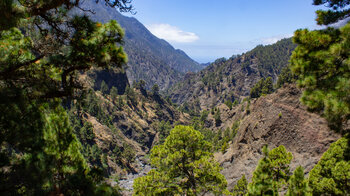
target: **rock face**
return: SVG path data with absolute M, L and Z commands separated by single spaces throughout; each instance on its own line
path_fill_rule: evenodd
M 216 159 L 220 162 L 224 169 L 222 172 L 228 181 L 229 187 L 232 189 L 237 181 L 244 173 L 250 180 L 260 158 L 262 158 L 262 154 L 261 150 L 264 145 L 268 145 L 270 149 L 283 145 L 285 146 L 287 150 L 293 154 L 293 158 L 291 168 L 293 170 L 300 165 L 304 167 L 306 172 L 309 172 L 328 148 L 331 143 L 337 140 L 340 136 L 329 129 L 325 120 L 316 114 L 308 112 L 304 106 L 298 101 L 302 92 L 293 85 L 287 85 L 271 95 L 252 100 L 249 107 L 246 102 L 231 110 L 223 105 L 219 106 L 223 109 L 222 115 L 223 123 L 222 128 L 231 126 L 234 121 L 240 120 L 240 126 L 236 136 L 226 154 L 216 153 Z
M 272 45 L 264 46 L 258 46 L 254 49 L 246 53 L 239 56 L 234 56 L 229 59 L 219 59 L 201 71 L 196 74 L 189 75 L 181 82 L 172 87 L 168 92 L 173 101 L 178 104 L 189 103 L 189 105 L 194 105 L 191 103 L 199 102 L 201 109 L 209 109 L 228 100 L 234 101 L 236 99 L 240 99 L 244 97 L 249 96 L 250 90 L 261 78 L 271 77 L 275 82 L 282 69 L 288 65 L 289 57 L 296 46 L 293 44 L 291 39 L 284 39 Z

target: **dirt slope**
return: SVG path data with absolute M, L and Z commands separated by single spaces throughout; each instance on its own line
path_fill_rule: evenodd
M 330 144 L 338 139 L 339 135 L 334 133 L 329 129 L 325 120 L 318 115 L 307 111 L 305 107 L 300 103 L 299 98 L 302 92 L 293 85 L 288 85 L 280 89 L 277 92 L 258 99 L 252 100 L 249 107 L 247 107 L 247 102 L 231 110 L 224 105 L 219 106 L 223 112 L 221 116 L 224 123 L 221 128 L 230 127 L 234 121 L 241 120 L 240 126 L 236 136 L 225 154 L 220 153 L 216 153 L 216 158 L 224 168 L 222 172 L 228 180 L 229 186 L 232 189 L 237 180 L 244 174 L 250 179 L 255 168 L 259 160 L 262 156 L 261 148 L 267 144 L 271 149 L 280 145 L 284 145 L 288 151 L 292 152 L 293 156 L 292 165 L 292 171 L 299 165 L 303 166 L 308 173 L 328 148 Z

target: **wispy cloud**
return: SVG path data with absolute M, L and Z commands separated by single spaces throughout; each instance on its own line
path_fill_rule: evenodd
M 263 42 L 261 43 L 265 45 L 273 44 L 280 40 L 284 38 L 288 38 L 293 36 L 293 34 L 283 34 L 285 35 L 280 35 L 269 37 L 263 38 L 259 41 Z
M 199 36 L 198 36 L 194 33 L 190 32 L 186 32 L 178 28 L 179 27 L 172 26 L 168 24 L 151 24 L 153 25 L 148 25 L 146 26 L 149 31 L 153 34 L 159 38 L 164 39 L 170 42 L 187 43 L 193 42 L 197 40 L 199 40 Z

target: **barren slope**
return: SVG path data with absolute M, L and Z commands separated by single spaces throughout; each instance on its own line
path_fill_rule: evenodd
M 288 151 L 292 152 L 293 156 L 292 165 L 293 170 L 299 165 L 303 166 L 308 173 L 328 148 L 330 144 L 338 139 L 339 135 L 335 134 L 329 129 L 325 120 L 316 114 L 308 112 L 304 106 L 299 101 L 301 91 L 293 85 L 288 85 L 274 93 L 251 101 L 249 108 L 250 113 L 245 110 L 247 102 L 243 103 L 244 107 L 240 105 L 232 110 L 229 110 L 225 105 L 221 105 L 223 123 L 222 128 L 231 127 L 232 123 L 237 120 L 242 120 L 237 134 L 226 153 L 216 153 L 217 160 L 221 163 L 224 168 L 223 173 L 227 178 L 230 188 L 233 188 L 237 180 L 244 174 L 250 179 L 255 168 L 259 160 L 262 156 L 261 148 L 267 144 L 270 149 L 280 145 L 284 145 Z

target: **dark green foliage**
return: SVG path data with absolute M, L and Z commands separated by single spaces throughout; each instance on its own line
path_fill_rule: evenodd
M 293 53 L 291 60 L 291 68 L 294 73 L 299 76 L 298 85 L 304 89 L 301 101 L 312 111 L 321 113 L 328 121 L 331 128 L 338 131 L 342 131 L 344 123 L 350 119 L 350 101 L 349 97 L 350 91 L 350 77 L 349 73 L 350 69 L 348 65 L 350 39 L 348 35 L 350 34 L 350 24 L 348 24 L 339 29 L 330 28 L 315 31 L 301 30 L 296 31 L 293 41 L 299 45 Z
M 80 112 L 85 111 L 89 113 L 91 115 L 97 118 L 100 123 L 107 125 L 105 126 L 111 127 L 113 123 L 113 117 L 108 114 L 112 111 L 110 111 L 110 108 L 103 104 L 101 104 L 102 102 L 97 96 L 95 92 L 91 90 L 87 93 L 86 99 L 82 100 L 79 106 L 80 107 L 82 111 L 78 111 Z
M 214 115 L 215 124 L 216 126 L 220 126 L 222 122 L 221 119 L 220 109 L 217 109 L 216 113 Z
M 155 83 L 152 87 L 151 91 L 153 96 L 159 97 L 157 96 L 159 96 L 159 90 L 160 90 L 158 85 L 156 84 Z
M 241 66 L 246 67 L 252 64 L 254 59 L 258 59 L 258 68 L 262 76 L 266 77 L 273 76 L 268 73 L 279 73 L 285 66 L 289 64 L 288 62 L 292 52 L 295 48 L 297 44 L 293 44 L 292 39 L 283 39 L 279 41 L 275 44 L 266 46 L 260 45 L 245 54 L 245 59 Z
M 278 188 L 282 185 L 286 184 L 289 178 L 290 174 L 290 168 L 289 166 L 293 157 L 291 153 L 286 151 L 285 147 L 282 145 L 278 147 L 271 150 L 268 154 L 268 156 L 270 160 L 270 167 L 272 174 L 272 178 L 274 182 L 279 183 L 275 186 Z
M 213 155 L 210 151 L 211 145 L 204 140 L 204 136 L 198 131 L 194 130 L 192 127 L 180 126 L 176 126 L 166 139 L 164 144 L 152 148 L 151 155 L 151 163 L 154 168 L 146 176 L 135 179 L 133 187 L 134 187 L 134 195 L 198 195 L 206 192 L 209 193 L 220 194 L 227 193 L 226 187 L 227 183 L 225 177 L 220 173 L 221 169 L 218 164 L 213 160 Z
M 286 195 L 289 196 L 310 196 L 312 195 L 309 186 L 308 188 L 308 183 L 307 179 L 304 178 L 304 168 L 300 166 L 299 167 L 298 166 L 291 177 L 290 176 L 289 182 L 288 191 Z
M 135 82 L 133 83 L 134 87 L 134 88 L 139 89 L 141 93 L 145 96 L 147 96 L 146 86 L 146 82 L 143 80 L 139 80 L 139 82 Z
M 81 144 L 82 146 L 81 152 L 87 161 L 94 166 L 102 168 L 106 171 L 106 167 L 103 167 L 102 161 L 101 159 L 102 155 L 102 151 L 98 147 L 94 139 L 95 139 L 95 135 L 93 131 L 93 127 L 91 123 L 82 120 L 77 114 L 79 112 L 76 108 L 72 108 L 68 114 L 74 131 L 77 138 Z
M 270 167 L 270 160 L 268 157 L 268 151 L 267 147 L 264 147 L 263 150 L 264 156 L 259 162 L 253 174 L 252 182 L 248 185 L 248 195 L 256 196 L 261 195 L 275 195 L 275 191 L 273 185 L 274 183 L 272 179 L 272 171 Z
M 322 25 L 328 25 L 337 22 L 350 16 L 350 9 L 347 7 L 350 5 L 350 1 L 346 0 L 313 0 L 313 4 L 316 5 L 324 5 L 324 3 L 326 7 L 331 8 L 328 10 L 320 10 L 316 11 L 317 15 L 316 22 L 317 20 L 317 24 Z
M 2 137 L 10 146 L 6 149 L 1 149 L 1 155 L 5 155 L 7 161 L 2 163 L 1 167 L 7 167 L 11 166 L 11 170 L 6 172 L 2 170 L 1 174 L 0 190 L 2 194 L 8 194 L 15 195 L 19 194 L 28 195 L 44 195 L 56 193 L 65 193 L 69 195 L 81 193 L 94 193 L 96 189 L 94 183 L 98 183 L 102 180 L 98 173 L 98 170 L 90 170 L 85 162 L 85 160 L 80 152 L 81 148 L 80 144 L 77 140 L 69 123 L 67 115 L 63 108 L 57 105 L 57 103 L 50 103 L 54 105 L 45 104 L 39 107 L 29 106 L 37 109 L 36 114 L 40 113 L 42 116 L 36 116 L 37 119 L 32 119 L 31 123 L 26 124 L 22 121 L 24 127 L 31 129 L 35 124 L 40 123 L 40 127 L 36 125 L 35 130 L 26 136 L 22 133 L 22 139 L 12 138 L 16 145 L 12 145 L 12 141 Z M 21 155 L 15 153 L 13 147 L 20 151 Z M 27 138 L 34 141 L 31 143 L 26 143 Z
M 350 195 L 350 149 L 349 145 L 350 141 L 347 135 L 334 143 L 330 147 L 323 155 L 321 159 L 315 167 L 310 171 L 309 180 L 309 185 L 312 189 L 314 195 L 319 195 L 323 194 L 330 195 Z
M 127 60 L 126 55 L 120 45 L 124 32 L 117 23 L 113 21 L 103 24 L 92 22 L 87 16 L 66 16 L 69 10 L 79 5 L 77 1 L 21 1 L 6 0 L 0 2 L 0 97 L 1 101 L 0 130 L 0 144 L 2 161 L 0 167 L 0 194 L 9 195 L 61 195 L 96 194 L 100 190 L 109 190 L 112 195 L 113 189 L 96 186 L 102 181 L 100 170 L 88 167 L 81 153 L 81 147 L 68 120 L 67 114 L 61 106 L 58 98 L 80 96 L 82 87 L 77 78 L 78 72 L 86 71 L 93 67 L 107 68 L 112 66 L 121 67 Z M 116 1 L 116 7 L 122 8 L 123 4 L 127 1 Z M 92 133 L 88 133 L 84 138 L 90 142 Z
M 200 110 L 200 105 L 198 108 L 198 104 L 199 104 L 196 100 L 194 104 L 190 104 L 187 102 L 183 103 L 179 108 L 179 110 L 185 113 L 187 113 L 191 116 L 193 117 L 197 117 L 201 114 L 199 114 Z
M 56 8 L 63 8 L 67 10 L 71 9 L 79 5 L 79 1 L 76 0 L 72 1 L 35 1 L 31 0 L 23 1 L 19 1 L 15 4 L 13 0 L 3 0 L 0 5 L 0 30 L 7 30 L 11 28 L 16 27 L 26 18 L 26 20 L 28 16 L 35 17 L 43 16 L 49 12 Z M 104 0 L 109 6 L 118 8 L 122 12 L 129 12 L 132 10 L 132 6 L 130 4 L 132 0 L 116 0 L 118 1 Z M 49 19 L 53 20 L 49 22 L 57 22 L 54 17 Z M 46 20 L 48 18 L 42 17 Z
M 259 162 L 253 174 L 252 182 L 248 185 L 248 191 L 249 195 L 276 195 L 282 186 L 285 185 L 289 178 L 290 174 L 289 165 L 292 159 L 292 154 L 286 151 L 285 147 L 282 145 L 270 151 L 268 150 L 267 146 L 264 146 L 263 149 L 264 156 Z
M 210 143 L 214 143 L 214 139 L 216 135 L 215 132 L 212 131 L 212 130 L 205 128 L 202 127 L 200 130 L 200 131 L 203 135 L 204 136 L 204 140 L 210 142 Z M 214 145 L 213 147 L 215 147 Z
M 146 86 L 146 82 L 144 80 L 140 80 L 137 82 L 134 81 L 133 83 L 133 87 L 140 90 L 145 90 Z
M 246 195 L 248 191 L 247 186 L 248 188 L 248 182 L 244 174 L 241 179 L 240 178 L 235 186 L 234 185 L 233 194 L 235 196 L 242 196 Z
M 253 98 L 257 98 L 263 95 L 266 95 L 271 93 L 274 92 L 273 83 L 273 82 L 271 77 L 269 77 L 265 79 L 263 78 L 257 82 L 251 90 L 250 93 L 250 97 Z
M 84 121 L 83 126 L 79 131 L 80 140 L 85 144 L 86 143 L 92 143 L 94 138 L 95 138 L 95 135 L 93 131 L 93 127 L 91 123 L 85 122 Z
M 276 89 L 280 88 L 285 84 L 289 83 L 293 83 L 299 78 L 294 74 L 293 74 L 290 68 L 290 66 L 283 68 L 279 76 L 278 77 L 276 84 Z
M 70 110 L 70 119 L 73 125 L 76 134 L 78 138 L 82 145 L 82 152 L 85 158 L 93 167 L 97 167 L 102 168 L 105 175 L 108 175 L 109 173 L 107 161 L 107 155 L 113 160 L 120 166 L 126 169 L 130 169 L 129 164 L 133 162 L 135 158 L 135 152 L 133 147 L 124 142 L 120 144 L 120 140 L 116 141 L 111 141 L 109 145 L 112 152 L 106 152 L 102 153 L 102 151 L 95 142 L 95 136 L 93 132 L 93 128 L 91 124 L 87 122 L 82 120 L 80 114 L 88 113 L 93 116 L 102 124 L 107 126 L 113 131 L 117 131 L 114 127 L 113 123 L 114 119 L 112 114 L 114 109 L 106 106 L 105 104 L 101 104 L 102 102 L 98 96 L 96 96 L 96 92 L 90 90 L 87 95 L 86 98 L 75 104 Z M 118 96 L 118 101 L 121 100 L 122 102 L 122 96 Z
M 163 114 L 162 105 L 158 103 L 156 103 L 155 108 L 156 112 L 155 112 L 159 119 L 163 116 Z

